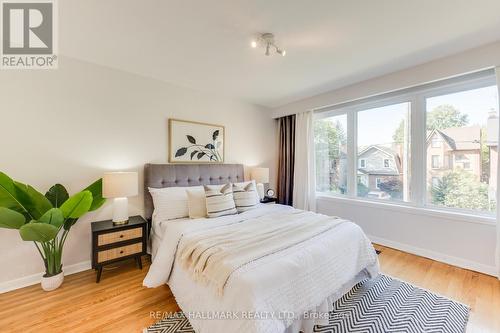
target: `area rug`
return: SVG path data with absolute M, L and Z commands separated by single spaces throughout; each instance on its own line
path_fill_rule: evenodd
M 420 333 L 424 332 L 457 333 L 465 332 L 469 316 L 469 308 L 464 305 L 394 278 L 384 275 L 379 275 L 378 277 L 360 282 L 346 294 L 333 304 L 334 310 L 330 313 L 329 324 L 324 326 L 314 326 L 314 332 L 346 333 L 357 332 L 370 333 L 403 332 Z M 180 312 L 175 315 L 167 318 L 144 330 L 148 333 L 193 333 L 194 331 L 186 318 Z

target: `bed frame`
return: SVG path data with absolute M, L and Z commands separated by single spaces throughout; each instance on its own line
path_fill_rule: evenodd
M 153 188 L 182 187 L 204 185 L 216 185 L 231 182 L 240 182 L 244 181 L 244 168 L 242 164 L 146 164 L 144 168 L 144 217 L 149 221 L 151 221 L 153 210 L 153 203 L 152 198 L 147 187 Z

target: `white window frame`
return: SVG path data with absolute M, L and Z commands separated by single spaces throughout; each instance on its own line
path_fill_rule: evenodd
M 362 158 L 363 159 L 359 159 L 359 168 L 366 168 L 366 159 Z
M 315 114 L 328 116 L 340 114 L 347 114 L 347 193 L 343 195 L 329 194 L 318 192 L 317 196 L 321 198 L 333 198 L 369 204 L 380 205 L 398 210 L 415 209 L 431 215 L 444 216 L 452 215 L 454 218 L 474 222 L 491 224 L 496 222 L 495 213 L 484 212 L 458 208 L 451 208 L 438 206 L 427 203 L 427 142 L 426 119 L 426 99 L 437 96 L 455 93 L 497 85 L 494 69 L 486 70 L 424 85 L 331 106 L 314 109 Z M 410 165 L 410 196 L 407 201 L 390 201 L 373 198 L 357 197 L 357 169 L 358 165 L 357 150 L 357 118 L 358 112 L 406 102 L 411 103 L 410 120 L 410 140 L 411 144 Z
M 390 159 L 384 158 L 383 160 L 383 164 L 384 168 L 390 168 Z M 387 163 L 387 167 L 386 165 Z
M 376 188 L 379 189 L 380 189 L 380 183 L 382 183 L 382 179 L 380 177 L 376 177 L 376 183 L 375 181 L 376 185 Z

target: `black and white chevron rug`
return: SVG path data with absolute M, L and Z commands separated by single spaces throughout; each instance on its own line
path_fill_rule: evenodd
M 405 332 L 418 333 L 426 332 L 441 333 L 465 333 L 469 315 L 469 308 L 465 305 L 435 294 L 402 281 L 381 274 L 377 278 L 362 281 L 341 298 L 334 303 L 334 309 L 330 314 L 329 324 L 325 326 L 314 326 L 314 332 L 342 333 L 354 332 L 373 333 Z M 148 333 L 194 333 L 192 327 L 181 312 L 176 315 L 162 320 L 144 331 Z

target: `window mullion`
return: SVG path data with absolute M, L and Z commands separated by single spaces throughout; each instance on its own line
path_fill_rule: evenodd
M 422 206 L 425 204 L 426 196 L 426 162 L 427 158 L 426 153 L 426 131 L 425 116 L 426 112 L 425 103 L 425 99 L 421 96 L 417 96 L 412 100 L 411 107 L 411 128 L 410 132 L 411 140 L 411 153 L 410 157 L 411 161 L 411 193 L 410 200 L 418 206 Z
M 353 111 L 347 112 L 347 152 L 348 156 L 347 163 L 348 176 L 347 183 L 347 195 L 350 197 L 356 197 L 357 171 L 357 112 Z

